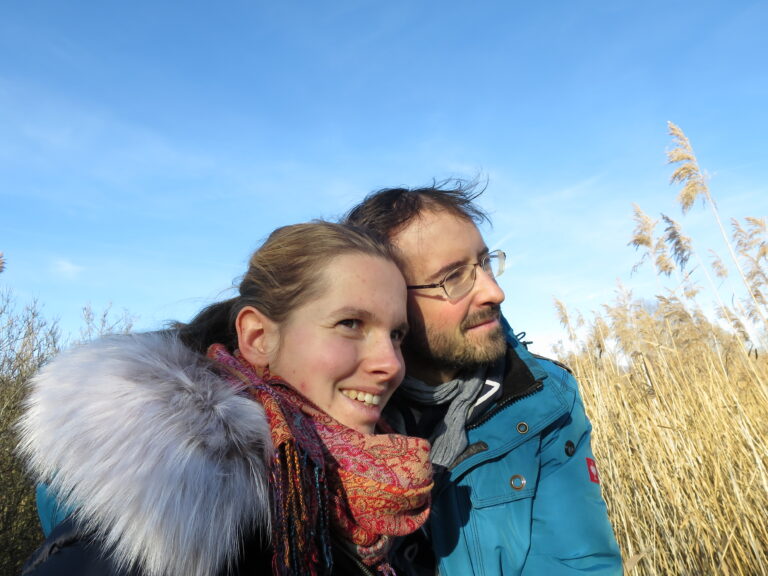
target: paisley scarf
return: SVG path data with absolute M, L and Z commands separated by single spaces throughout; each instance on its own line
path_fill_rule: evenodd
M 274 547 L 273 570 L 280 575 L 300 576 L 326 574 L 332 571 L 331 530 L 344 538 L 365 564 L 385 573 L 394 573 L 385 560 L 394 537 L 409 534 L 422 526 L 428 517 L 432 482 L 428 441 L 396 434 L 362 434 L 339 423 L 279 378 L 270 376 L 260 377 L 252 366 L 236 351 L 233 356 L 222 344 L 213 344 L 206 354 L 222 369 L 222 376 L 234 386 L 241 388 L 264 407 L 270 427 L 274 448 L 271 470 L 272 543 Z M 379 427 L 391 431 L 380 423 Z

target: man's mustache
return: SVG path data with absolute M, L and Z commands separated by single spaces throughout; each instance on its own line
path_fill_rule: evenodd
M 461 330 L 464 331 L 473 327 L 498 318 L 500 317 L 500 305 L 491 305 L 484 309 L 471 314 L 461 323 Z

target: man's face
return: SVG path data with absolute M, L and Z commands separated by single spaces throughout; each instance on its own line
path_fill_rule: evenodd
M 477 266 L 475 284 L 470 292 L 458 299 L 449 300 L 442 288 L 408 290 L 408 311 L 411 330 L 407 339 L 405 351 L 408 373 L 432 384 L 452 379 L 459 370 L 494 361 L 503 356 L 506 348 L 504 334 L 499 320 L 501 303 L 504 299 L 504 293 L 493 278 Z M 408 285 L 437 283 L 442 281 L 446 274 L 461 265 L 476 264 L 489 251 L 474 223 L 445 211 L 425 211 L 392 237 L 392 241 L 402 252 L 406 265 L 405 275 Z

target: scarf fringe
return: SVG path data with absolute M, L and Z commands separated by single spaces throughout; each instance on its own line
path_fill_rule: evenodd
M 325 576 L 333 571 L 332 534 L 337 534 L 350 544 L 361 561 L 384 575 L 390 574 L 386 556 L 394 535 L 402 535 L 417 530 L 424 522 L 428 514 L 432 482 L 428 443 L 424 440 L 391 434 L 367 435 L 341 425 L 277 377 L 261 376 L 236 351 L 233 356 L 221 344 L 212 344 L 207 356 L 218 363 L 229 380 L 264 407 L 275 449 L 271 464 L 271 495 L 273 556 L 272 561 L 273 573 L 283 576 Z
M 332 552 L 329 525 L 329 496 L 326 487 L 325 471 L 315 463 L 294 441 L 283 443 L 276 451 L 273 469 L 273 496 L 272 503 L 275 526 L 274 533 L 281 536 L 274 542 L 273 571 L 283 576 L 320 576 L 332 573 Z M 323 570 L 318 572 L 318 566 Z

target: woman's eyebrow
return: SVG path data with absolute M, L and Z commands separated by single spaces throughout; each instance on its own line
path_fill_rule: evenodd
M 333 314 L 336 317 L 344 317 L 348 316 L 361 319 L 367 322 L 375 322 L 379 321 L 379 317 L 368 309 L 351 306 L 349 307 L 343 307 L 334 311 Z M 395 329 L 402 330 L 407 332 L 409 329 L 409 325 L 406 319 L 395 327 Z
M 333 316 L 349 316 L 368 321 L 377 319 L 376 315 L 369 310 L 363 308 L 352 306 L 344 306 L 333 311 Z

